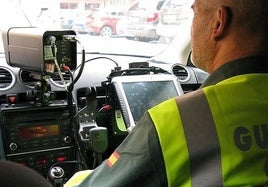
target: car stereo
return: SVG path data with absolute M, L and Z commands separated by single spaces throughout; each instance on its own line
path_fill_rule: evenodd
M 5 105 L 1 105 L 0 120 L 1 118 L 1 133 L 3 146 L 4 153 L 1 153 L 1 157 L 29 167 L 34 169 L 45 176 L 49 168 L 55 163 L 65 161 L 75 160 L 74 149 L 75 145 L 73 133 L 73 128 L 70 122 L 69 108 L 68 108 L 66 103 L 59 103 L 41 107 L 27 103 L 19 103 L 15 106 Z M 71 174 L 73 169 L 67 168 L 65 170 Z

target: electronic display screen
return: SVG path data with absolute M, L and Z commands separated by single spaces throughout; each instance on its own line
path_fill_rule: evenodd
M 162 102 L 169 99 L 179 95 L 183 95 L 183 91 L 178 81 L 176 76 L 169 74 L 152 74 L 148 75 L 142 75 L 124 76 L 114 77 L 112 80 L 115 90 L 117 94 L 119 104 L 127 131 L 131 131 L 144 114 L 144 112 Z
M 51 125 L 34 126 L 28 127 L 29 126 L 20 127 L 19 130 L 19 138 L 22 139 L 39 138 L 50 136 L 59 135 L 59 125 L 57 124 L 53 124 Z
M 137 123 L 143 115 L 145 111 L 161 102 L 178 95 L 178 91 L 176 89 L 173 81 L 152 81 L 150 82 L 138 82 L 124 83 L 122 84 L 127 100 L 133 118 L 135 123 Z

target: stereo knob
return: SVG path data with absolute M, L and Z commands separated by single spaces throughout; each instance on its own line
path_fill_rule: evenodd
M 67 143 L 71 143 L 71 139 L 72 140 L 70 136 L 66 136 L 65 138 L 64 136 L 64 142 Z
M 10 143 L 9 147 L 11 151 L 15 151 L 18 147 L 16 143 Z

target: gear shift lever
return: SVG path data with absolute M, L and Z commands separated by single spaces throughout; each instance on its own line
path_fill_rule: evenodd
M 61 187 L 63 186 L 64 170 L 60 167 L 56 166 L 56 167 L 51 168 L 48 175 L 49 175 L 49 178 L 52 183 L 53 183 L 53 187 Z

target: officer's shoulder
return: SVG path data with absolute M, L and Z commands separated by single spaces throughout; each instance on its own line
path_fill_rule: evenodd
M 174 98 L 177 104 L 181 104 L 182 103 L 191 105 L 191 103 L 195 103 L 206 98 L 205 93 L 203 89 L 199 89 L 194 91 L 175 97 L 176 98 Z
M 203 89 L 199 89 L 194 91 L 175 97 L 175 100 L 177 103 L 186 101 L 195 100 L 196 98 L 205 97 L 205 93 L 204 93 Z

